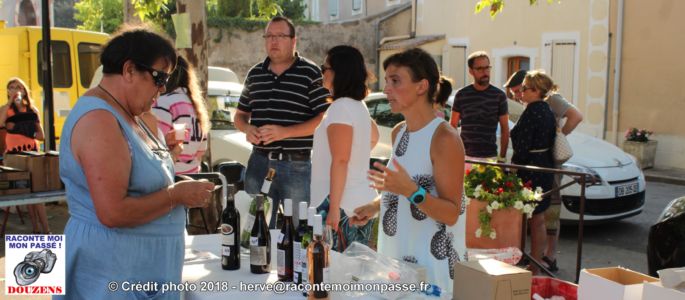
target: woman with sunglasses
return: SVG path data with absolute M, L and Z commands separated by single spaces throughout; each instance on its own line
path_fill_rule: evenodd
M 5 138 L 5 153 L 15 153 L 23 151 L 37 151 L 37 141 L 44 141 L 44 135 L 37 109 L 34 104 L 27 86 L 20 78 L 15 77 L 10 79 L 7 84 L 8 98 L 8 102 L 4 106 L 0 107 L 0 127 L 4 127 L 7 131 Z M 34 235 L 35 234 L 46 234 L 50 232 L 44 203 L 39 204 L 27 205 Z
M 383 63 L 386 83 L 384 90 L 393 113 L 401 113 L 405 119 L 392 130 L 393 155 L 387 166 L 377 163 L 373 165 L 381 171 L 369 171 L 374 188 L 383 191 L 381 196 L 370 203 L 355 209 L 355 215 L 350 219 L 355 224 L 364 224 L 379 212 L 378 252 L 394 258 L 416 263 L 426 268 L 427 283 L 438 286 L 449 295 L 453 287 L 454 266 L 463 254 L 464 229 L 457 222 L 463 210 L 462 200 L 464 164 L 464 148 L 457 131 L 444 120 L 435 115 L 434 102 L 443 105 L 447 100 L 452 90 L 450 82 L 440 74 L 437 65 L 430 54 L 421 49 L 415 48 L 389 56 Z
M 551 150 L 556 136 L 556 119 L 548 103 L 544 101 L 549 92 L 557 90 L 551 78 L 541 71 L 530 71 L 525 76 L 521 90 L 521 100 L 526 106 L 516 125 L 511 131 L 511 137 L 513 149 L 512 163 L 516 164 L 549 168 L 554 168 L 554 162 Z M 546 234 L 544 213 L 550 205 L 551 198 L 547 195 L 536 207 L 530 220 L 531 240 L 531 256 L 540 263 L 546 243 Z M 518 170 L 517 174 L 524 183 L 528 183 L 534 188 L 541 187 L 545 192 L 551 190 L 555 176 L 550 173 L 533 172 L 525 170 Z M 530 267 L 536 274 L 539 270 L 534 265 Z
M 127 27 L 114 34 L 104 46 L 100 59 L 103 66 L 103 76 L 97 87 L 88 90 L 77 102 L 66 120 L 60 145 L 60 174 L 65 185 L 70 217 L 65 229 L 66 241 L 66 295 L 56 298 L 77 299 L 177 299 L 181 296 L 175 292 L 147 291 L 108 291 L 108 282 L 133 282 L 180 283 L 184 253 L 184 233 L 185 215 L 183 207 L 205 207 L 215 186 L 210 182 L 191 181 L 173 182 L 174 174 L 173 163 L 164 143 L 140 120 L 139 115 L 149 110 L 160 94 L 164 92 L 169 73 L 175 68 L 177 55 L 172 43 L 165 37 L 145 27 Z
M 363 100 L 368 94 L 367 82 L 369 77 L 362 54 L 357 48 L 341 45 L 330 49 L 321 68 L 323 76 L 323 85 L 332 95 L 333 100 L 314 134 L 312 154 L 311 204 L 324 216 L 326 223 L 338 233 L 333 236 L 333 249 L 340 252 L 344 251 L 347 245 L 355 241 L 368 245 L 371 234 L 372 222 L 359 227 L 348 224 L 348 216 L 352 215 L 355 208 L 374 199 L 378 195 L 369 185 L 365 175 L 369 169 L 370 153 L 378 140 L 378 128 L 371 118 Z

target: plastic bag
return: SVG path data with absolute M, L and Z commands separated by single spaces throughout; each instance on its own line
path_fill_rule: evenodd
M 386 256 L 378 253 L 367 246 L 357 242 L 353 242 L 342 254 L 338 254 L 331 251 L 331 261 L 333 261 L 333 269 L 331 273 L 331 278 L 333 282 L 346 283 L 358 283 L 362 284 L 371 283 L 376 284 L 377 289 L 389 283 L 396 284 L 420 284 L 418 272 L 412 267 L 406 263 Z M 369 291 L 365 289 L 357 289 L 353 291 L 346 291 L 345 295 L 350 297 L 373 296 L 388 299 L 395 299 L 411 293 L 410 291 L 403 292 L 395 291 L 386 291 L 381 294 L 381 290 Z

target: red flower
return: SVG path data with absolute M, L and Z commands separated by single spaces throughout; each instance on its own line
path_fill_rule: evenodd
M 501 187 L 497 189 L 496 194 L 498 195 L 503 193 L 504 192 L 503 187 L 502 189 Z
M 506 187 L 511 188 L 513 187 L 513 183 L 511 181 L 507 181 L 505 184 Z
M 465 172 L 465 175 L 468 176 L 469 175 L 471 170 L 469 169 L 468 168 Z
M 527 181 L 524 185 L 524 186 L 528 188 L 532 188 L 532 180 Z

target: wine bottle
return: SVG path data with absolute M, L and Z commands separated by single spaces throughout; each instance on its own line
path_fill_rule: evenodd
M 313 238 L 313 227 L 315 222 L 316 208 L 314 207 L 308 207 L 307 211 L 307 226 L 306 231 L 302 239 L 302 250 L 301 254 L 302 272 L 303 276 L 302 277 L 303 284 L 309 282 L 309 276 L 308 269 L 309 265 L 308 256 L 308 248 Z M 307 296 L 306 290 L 302 295 Z
M 222 215 L 221 233 L 222 235 L 222 257 L 221 261 L 222 269 L 227 270 L 236 270 L 240 269 L 240 251 L 239 247 L 240 219 L 240 215 L 238 211 L 235 207 L 234 194 L 235 189 L 233 184 L 229 184 L 227 187 L 227 198 Z
M 244 228 L 241 234 L 241 246 L 245 248 L 250 249 L 250 240 L 251 230 L 253 226 L 257 209 L 256 200 L 257 199 L 253 199 L 250 204 L 249 212 L 246 218 L 246 223 Z M 275 174 L 275 169 L 269 168 L 267 175 L 261 187 L 260 194 L 263 195 L 264 203 L 263 201 L 264 210 L 267 211 L 270 209 L 268 194 Z
M 329 246 L 323 241 L 323 220 L 321 215 L 316 215 L 314 219 L 314 239 L 309 245 L 308 249 L 309 275 L 309 281 L 313 286 L 311 292 L 310 292 L 313 297 L 319 299 L 328 297 L 328 292 L 323 289 L 322 283 L 329 282 Z
M 251 231 L 250 240 L 250 269 L 251 273 L 257 274 L 270 273 L 271 256 L 270 251 L 271 244 L 269 231 L 264 212 L 264 196 L 260 194 L 255 197 L 257 209 L 254 224 Z
M 279 238 L 277 245 L 277 268 L 278 280 L 284 282 L 289 282 L 293 281 L 293 263 L 294 240 L 295 232 L 292 217 L 292 199 L 284 199 L 284 210 L 283 225 L 280 231 Z
M 276 222 L 276 224 L 275 229 L 279 229 L 279 230 L 283 227 L 284 217 L 284 212 L 283 203 L 279 203 L 277 211 Z
M 300 284 L 307 281 L 303 276 L 308 276 L 307 272 L 303 272 L 302 266 L 303 262 L 306 258 L 307 248 L 303 242 L 303 239 L 307 231 L 307 226 L 306 222 L 307 216 L 307 211 L 308 203 L 303 201 L 299 203 L 299 224 L 297 228 L 295 236 L 295 240 L 293 244 L 293 283 Z

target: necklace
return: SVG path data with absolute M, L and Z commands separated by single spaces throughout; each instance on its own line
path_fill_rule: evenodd
M 99 84 L 98 85 L 97 87 L 107 94 L 131 119 L 132 120 L 135 122 L 136 122 L 136 118 L 116 99 L 113 95 Z
M 113 95 L 100 85 L 96 86 L 107 94 L 134 122 L 147 136 L 147 138 L 151 140 L 155 145 L 158 148 L 162 149 L 166 149 L 161 142 L 151 131 L 144 122 L 141 122 L 130 113 Z M 156 149 L 152 149 L 154 153 Z

